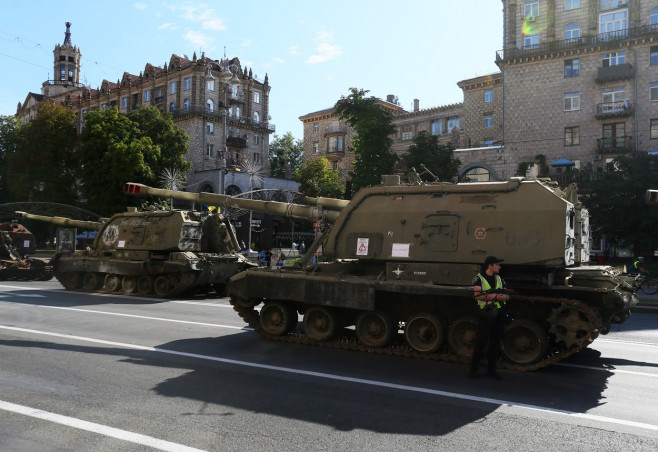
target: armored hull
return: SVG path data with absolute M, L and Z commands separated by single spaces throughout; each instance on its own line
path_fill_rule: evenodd
M 28 256 L 36 250 L 36 242 L 32 233 L 22 225 L 14 222 L 12 223 L 0 223 L 0 280 L 35 280 L 46 281 L 52 279 L 53 275 L 52 267 L 46 261 Z

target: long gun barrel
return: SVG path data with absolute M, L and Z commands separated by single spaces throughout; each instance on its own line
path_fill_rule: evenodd
M 21 211 L 16 211 L 14 215 L 16 219 L 27 219 L 51 223 L 61 226 L 73 227 L 90 230 L 100 230 L 104 223 L 100 222 L 76 220 L 68 218 L 53 216 L 55 217 L 37 215 Z
M 127 194 L 137 196 L 156 196 L 188 201 L 208 205 L 230 208 L 238 208 L 287 217 L 317 221 L 325 219 L 328 223 L 334 223 L 338 217 L 342 208 L 347 205 L 348 201 L 338 200 L 330 198 L 307 198 L 309 202 L 315 205 L 307 205 L 240 198 L 224 195 L 204 192 L 196 193 L 154 188 L 142 184 L 129 182 L 124 185 L 123 191 Z

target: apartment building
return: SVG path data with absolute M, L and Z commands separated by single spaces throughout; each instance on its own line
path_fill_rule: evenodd
M 578 173 L 580 178 L 595 178 L 604 171 L 605 165 L 617 156 L 631 155 L 658 149 L 658 0 L 502 0 L 504 15 L 504 48 L 497 53 L 497 63 L 503 74 L 503 108 L 505 153 L 510 155 L 507 171 L 511 173 L 519 162 L 532 161 L 540 154 L 545 156 L 552 178 L 560 180 L 565 172 Z
M 193 163 L 193 169 L 188 176 L 188 184 L 195 191 L 236 194 L 260 187 L 250 187 L 248 175 L 232 171 L 247 159 L 254 164 L 261 165 L 265 174 L 269 173 L 269 137 L 276 129 L 269 121 L 269 99 L 270 87 L 267 74 L 262 82 L 254 77 L 251 69 L 243 68 L 238 58 L 214 60 L 202 53 L 201 58 L 172 55 L 168 63 L 158 67 L 148 63 L 139 75 L 124 72 L 122 78 L 116 82 L 104 80 L 96 90 L 80 83 L 81 50 L 72 44 L 70 26 L 67 21 L 64 43 L 55 45 L 53 66 L 55 79 L 43 82 L 40 94 L 29 93 L 23 103 L 18 105 L 17 117 L 28 122 L 36 116 L 39 103 L 46 100 L 62 103 L 77 114 L 76 127 L 81 132 L 87 112 L 114 107 L 125 113 L 143 106 L 154 106 L 164 113 L 170 112 L 177 126 L 187 132 L 190 138 L 190 148 L 186 158 Z M 267 177 L 264 188 L 280 188 L 280 181 L 271 181 Z

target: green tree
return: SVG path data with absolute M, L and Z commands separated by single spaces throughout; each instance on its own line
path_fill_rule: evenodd
M 6 180 L 8 190 L 16 201 L 46 201 L 71 204 L 77 203 L 78 192 L 75 174 L 77 163 L 75 150 L 77 135 L 74 126 L 75 114 L 63 106 L 50 102 L 43 102 L 39 106 L 36 118 L 28 123 L 19 123 L 14 135 L 14 150 L 7 155 L 6 165 L 7 169 Z
M 292 175 L 302 166 L 303 141 L 294 138 L 291 132 L 287 132 L 281 137 L 275 135 L 273 140 L 269 146 L 269 152 L 270 174 L 274 177 L 284 178 L 286 175 L 286 169 L 289 164 Z
M 0 118 L 0 203 L 9 202 L 13 200 L 9 192 L 9 187 L 7 183 L 7 178 L 9 170 L 8 162 L 11 155 L 16 152 L 17 144 L 17 134 L 18 120 L 13 116 L 7 116 L 1 115 Z
M 422 170 L 420 166 L 422 164 L 441 181 L 449 181 L 457 177 L 461 162 L 454 155 L 454 147 L 452 144 L 444 145 L 438 145 L 438 136 L 429 134 L 425 130 L 418 133 L 404 158 L 408 168 L 414 167 L 424 181 L 434 181 L 433 177 L 428 174 L 422 174 Z
M 590 194 L 582 198 L 589 210 L 594 234 L 605 234 L 608 239 L 629 244 L 633 243 L 638 251 L 658 244 L 658 209 L 644 204 L 644 195 L 646 190 L 650 188 L 658 188 L 658 156 L 651 156 L 642 154 L 635 158 L 625 157 L 619 158 L 609 165 L 603 179 L 592 182 Z
M 338 172 L 331 168 L 331 164 L 324 156 L 323 158 L 313 159 L 303 164 L 295 174 L 295 180 L 300 183 L 299 191 L 306 196 L 315 197 L 322 197 L 341 198 L 344 192 L 345 188 L 340 182 Z
M 355 155 L 353 170 L 350 174 L 352 178 L 352 186 L 354 190 L 364 187 L 380 184 L 382 175 L 392 174 L 399 157 L 390 149 L 393 142 L 392 136 L 396 131 L 393 121 L 393 113 L 377 104 L 378 99 L 374 97 L 364 97 L 369 91 L 350 88 L 351 94 L 342 98 L 335 104 L 334 111 L 351 127 L 355 130 L 356 134 L 352 141 L 353 151 Z
M 124 116 L 115 108 L 88 113 L 81 137 L 81 144 L 79 148 L 80 166 L 79 174 L 82 185 L 82 191 L 91 209 L 105 215 L 110 215 L 125 210 L 126 205 L 134 205 L 136 200 L 122 194 L 122 185 L 127 181 L 140 182 L 149 185 L 157 185 L 158 179 L 164 170 L 177 170 L 186 173 L 192 165 L 183 158 L 188 149 L 189 137 L 174 125 L 170 115 L 162 116 L 155 108 L 149 107 Z

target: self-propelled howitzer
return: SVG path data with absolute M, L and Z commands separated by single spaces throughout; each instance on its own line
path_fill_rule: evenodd
M 90 247 L 71 254 L 60 253 L 53 257 L 51 263 L 56 277 L 66 289 L 141 295 L 165 298 L 187 293 L 216 291 L 223 294 L 229 278 L 238 272 L 254 266 L 239 251 L 234 229 L 222 215 L 192 211 L 151 209 L 143 211 L 129 210 L 98 222 L 81 221 L 58 217 L 47 217 L 17 212 L 19 217 L 49 222 L 58 225 L 98 231 Z
M 398 178 L 387 176 L 385 185 L 363 189 L 350 201 L 321 201 L 305 210 L 295 204 L 299 217 L 317 220 L 323 218 L 331 225 L 297 265 L 272 268 L 257 268 L 232 276 L 229 285 L 230 300 L 239 315 L 265 339 L 327 346 L 452 361 L 469 362 L 474 343 L 477 309 L 471 284 L 486 256 L 493 255 L 504 259 L 502 275 L 513 290 L 507 309 L 513 321 L 507 326 L 501 345 L 503 358 L 499 365 L 510 369 L 533 370 L 572 355 L 609 331 L 611 324 L 625 321 L 636 302 L 637 279 L 609 266 L 589 266 L 589 215 L 579 202 L 575 185 L 562 190 L 548 181 L 515 178 L 504 182 L 444 183 L 401 185 Z M 272 212 L 266 201 L 229 199 L 225 196 L 201 193 L 190 196 L 204 203 Z M 294 210 L 281 202 L 277 214 Z M 320 251 L 327 262 L 311 262 Z M 303 330 L 298 329 L 299 315 L 303 315 Z

